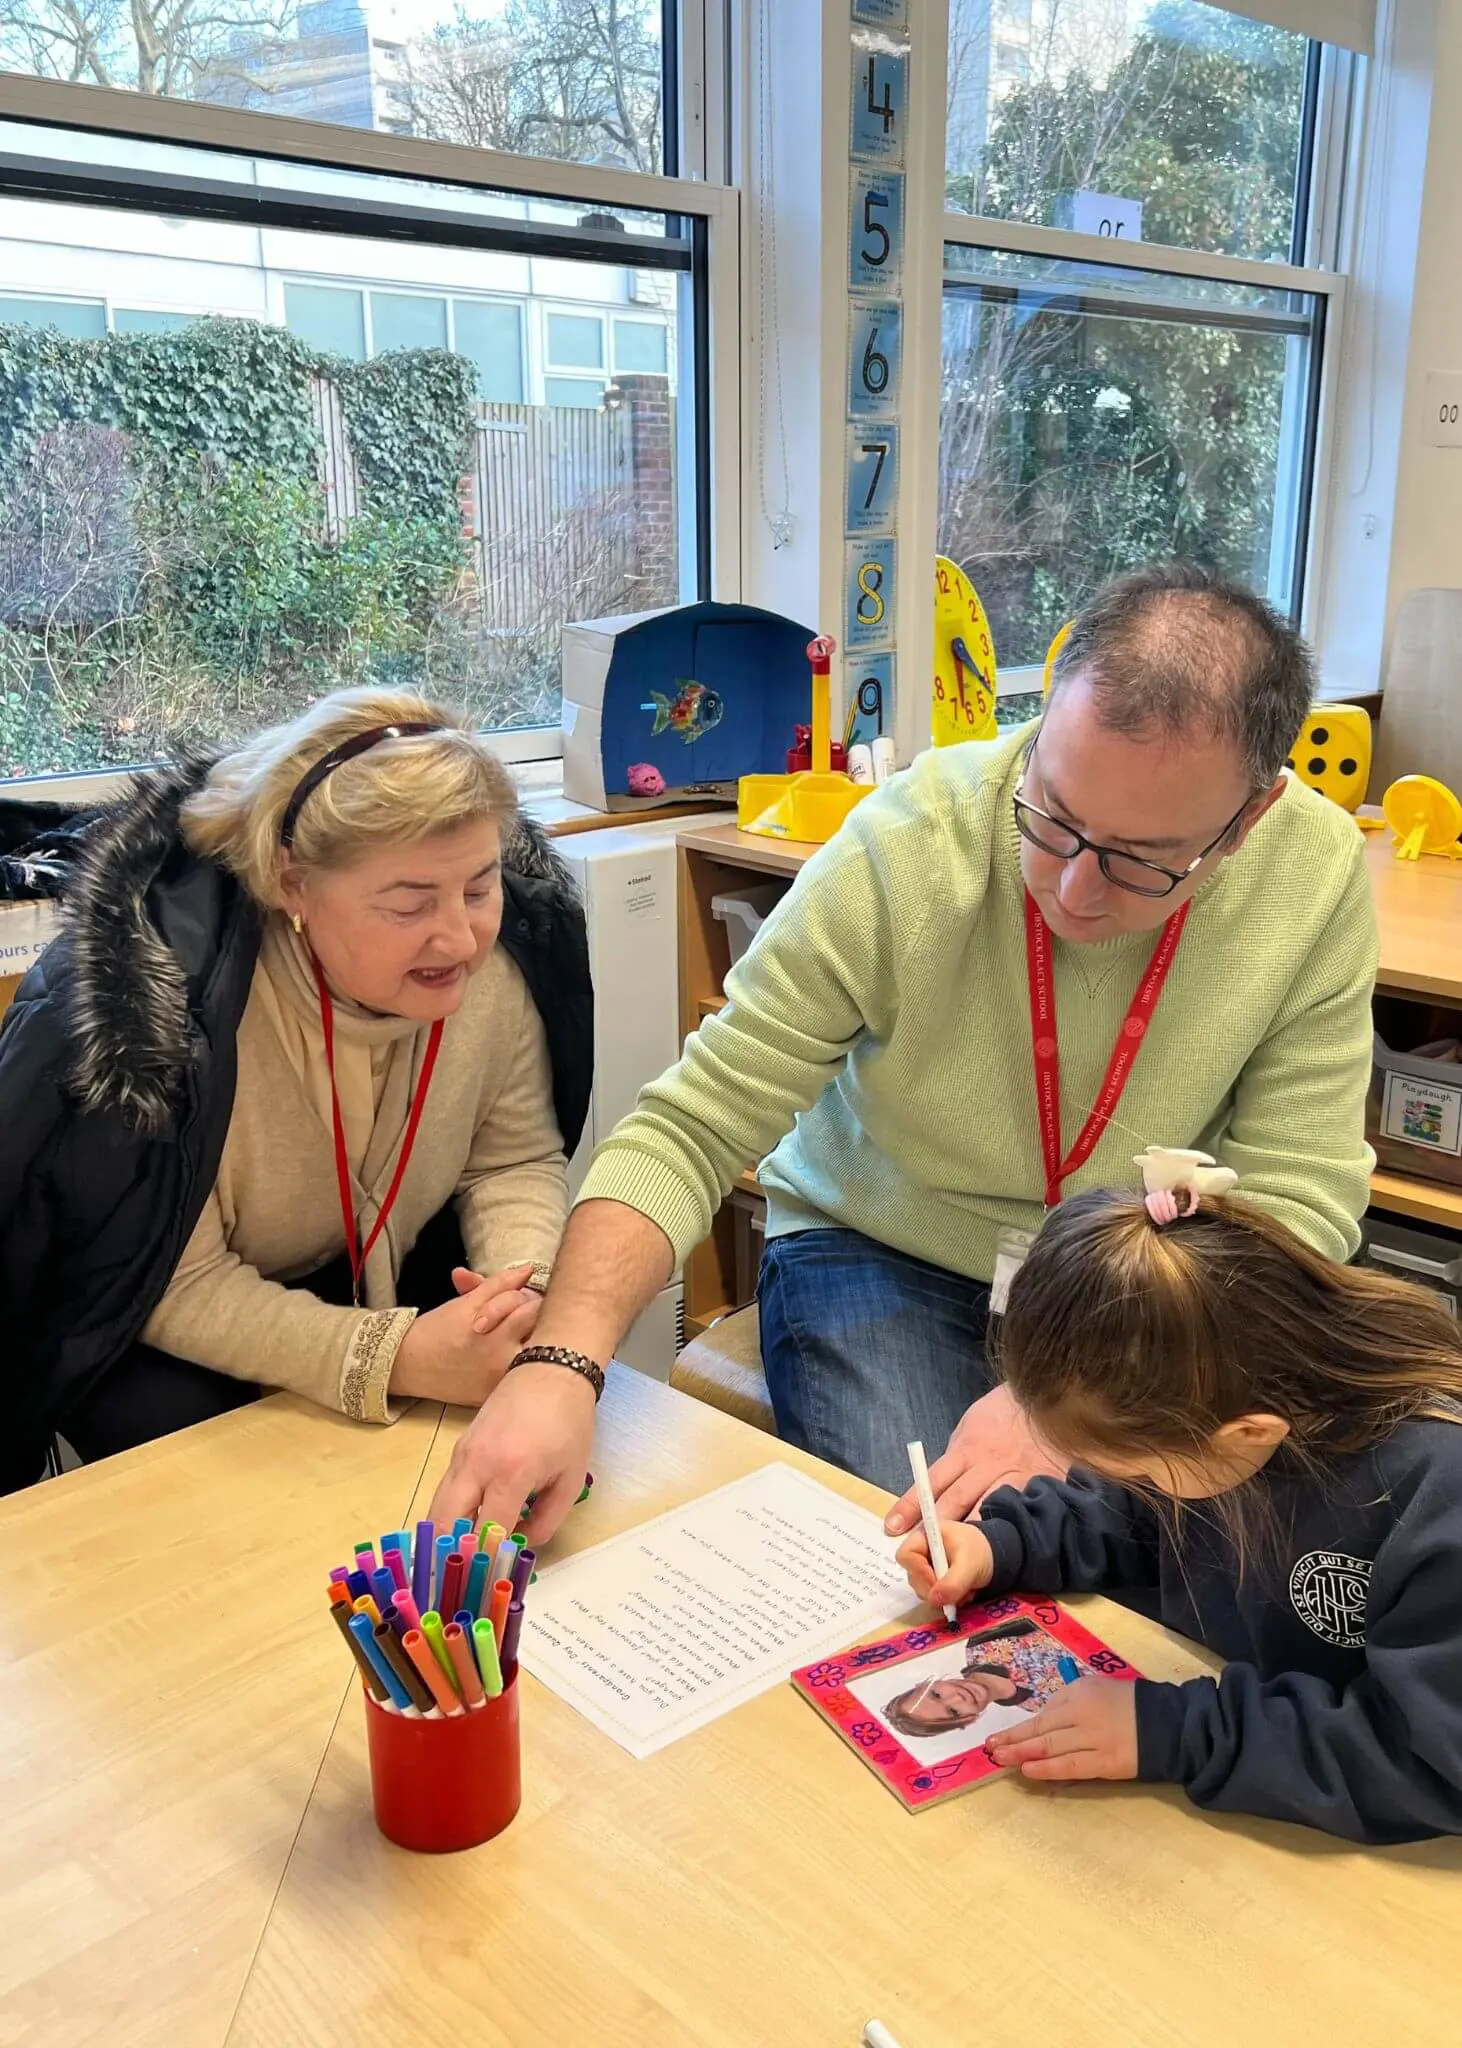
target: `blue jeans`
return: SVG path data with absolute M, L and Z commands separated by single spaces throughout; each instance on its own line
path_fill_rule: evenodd
M 898 1494 L 911 1484 L 906 1444 L 920 1438 L 931 1462 L 939 1455 L 964 1410 L 991 1387 L 984 1349 L 990 1289 L 848 1230 L 823 1228 L 773 1238 L 766 1246 L 759 1287 L 762 1358 L 780 1437 Z

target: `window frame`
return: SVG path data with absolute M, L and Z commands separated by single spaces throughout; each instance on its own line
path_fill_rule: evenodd
M 679 387 L 695 401 L 679 408 L 677 463 L 694 488 L 682 490 L 682 541 L 694 542 L 681 592 L 736 601 L 741 588 L 741 531 L 738 498 L 741 421 L 739 196 L 724 184 L 491 151 L 183 100 L 0 73 L 0 120 L 30 128 L 69 130 L 79 138 L 76 158 L 68 165 L 0 147 L 0 193 L 156 212 L 196 213 L 196 192 L 247 219 L 260 187 L 200 179 L 196 164 L 210 156 L 246 157 L 305 170 L 343 171 L 418 181 L 422 206 L 393 216 L 428 224 L 431 238 L 471 247 L 510 246 L 519 252 L 666 269 L 687 279 L 690 318 L 677 320 Z M 596 238 L 588 232 L 499 215 L 450 217 L 430 207 L 431 183 L 553 201 L 590 211 L 608 209 L 663 215 L 689 246 L 689 262 L 669 262 L 651 237 Z M 148 174 L 107 162 L 104 145 L 111 139 L 200 152 L 188 174 Z M 0 780 L 0 794 L 51 800 L 64 788 L 82 784 L 94 801 L 102 784 L 136 772 L 120 768 L 86 775 Z M 509 764 L 562 757 L 562 725 L 490 735 Z M 307 223 L 340 233 L 353 209 L 366 240 L 381 235 L 381 215 L 322 196 L 324 218 Z M 290 196 L 307 213 L 310 191 L 301 183 Z M 530 375 L 532 355 L 524 319 L 524 374 Z M 362 285 L 369 355 L 370 285 Z
M 939 319 L 946 283 L 969 285 L 969 278 L 948 274 L 943 252 L 951 244 L 1113 268 L 1306 293 L 1317 301 L 1315 362 L 1305 398 L 1309 419 L 1296 498 L 1299 518 L 1295 554 L 1300 629 L 1311 637 L 1323 612 L 1326 560 L 1326 527 L 1317 493 L 1330 471 L 1342 370 L 1342 338 L 1346 331 L 1347 280 L 1338 267 L 1348 137 L 1363 86 L 1365 59 L 1332 46 L 1312 44 L 1303 135 L 1311 150 L 1308 163 L 1299 165 L 1295 243 L 1309 260 L 1289 263 L 1208 252 L 1159 242 L 1123 242 L 1118 262 L 1109 239 L 1075 231 L 943 210 L 941 224 Z M 998 696 L 1040 694 L 1044 671 L 1035 664 L 998 670 Z M 1114 294 L 1113 311 L 1124 310 L 1120 296 Z M 1213 324 L 1222 325 L 1220 308 Z

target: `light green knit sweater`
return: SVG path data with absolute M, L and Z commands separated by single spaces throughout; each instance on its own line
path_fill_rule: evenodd
M 727 981 L 728 1007 L 707 1022 L 599 1151 L 579 1198 L 622 1201 L 656 1221 L 682 1257 L 707 1234 L 714 1211 L 744 1167 L 761 1160 L 771 1233 L 841 1224 L 963 1275 L 989 1280 L 1002 1226 L 1036 1227 L 1044 1192 L 1032 1067 L 1019 846 L 1010 800 L 1025 737 L 1023 733 L 927 755 L 854 812 L 836 839 L 814 856 Z M 1064 1190 L 1141 1184 L 1132 1157 L 1150 1143 L 1205 1148 L 1239 1173 L 1241 1191 L 1327 1255 L 1354 1253 L 1372 1158 L 1363 1136 L 1377 942 L 1370 890 L 1355 824 L 1331 802 L 1295 782 L 1198 893 L 1163 996 L 1112 1123 Z M 1156 933 L 1085 946 L 1054 941 L 1065 1149 L 1086 1119 Z

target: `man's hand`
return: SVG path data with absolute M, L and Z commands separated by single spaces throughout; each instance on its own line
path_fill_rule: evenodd
M 512 1531 L 531 1492 L 538 1496 L 526 1530 L 531 1544 L 547 1543 L 581 1493 L 592 1446 L 595 1402 L 593 1388 L 576 1372 L 554 1365 L 524 1365 L 505 1376 L 456 1444 L 448 1468 L 433 1497 L 428 1515 L 441 1528 L 466 1515 L 479 1524 L 495 1521 Z
M 930 1560 L 928 1541 L 921 1525 L 906 1539 L 897 1552 L 896 1562 L 903 1567 L 917 1597 L 933 1606 L 961 1605 L 972 1593 L 988 1584 L 994 1572 L 994 1557 L 989 1541 L 978 1527 L 968 1523 L 940 1521 L 949 1570 L 937 1580 Z
M 1129 1682 L 1094 1676 L 1063 1688 L 1050 1705 L 1027 1723 L 995 1733 L 986 1745 L 990 1758 L 1001 1767 L 1016 1769 L 1029 1778 L 1052 1780 L 1128 1780 L 1137 1776 L 1138 1760 L 1135 1687 Z
M 1002 1485 L 1021 1487 L 1040 1475 L 1065 1477 L 1065 1469 L 1036 1437 L 1007 1389 L 1000 1387 L 975 1402 L 961 1418 L 943 1455 L 930 1467 L 930 1480 L 941 1520 L 963 1521 L 986 1495 Z M 885 1532 L 900 1535 L 920 1521 L 917 1494 L 913 1487 L 898 1500 L 885 1518 Z

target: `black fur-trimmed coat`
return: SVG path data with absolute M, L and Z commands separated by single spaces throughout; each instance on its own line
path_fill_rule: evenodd
M 0 1029 L 0 1493 L 38 1477 L 49 1435 L 137 1337 L 164 1292 L 216 1178 L 234 1102 L 237 1031 L 252 983 L 262 925 L 257 907 L 233 877 L 183 845 L 179 811 L 210 766 L 202 759 L 144 778 L 124 802 L 83 821 L 0 803 L 0 853 L 16 849 L 66 901 L 64 930 L 25 979 Z M 566 1151 L 573 1153 L 587 1116 L 593 1069 L 593 1005 L 583 913 L 565 871 L 539 832 L 526 821 L 504 846 L 502 946 L 521 970 L 544 1022 L 553 1071 L 556 1114 Z

